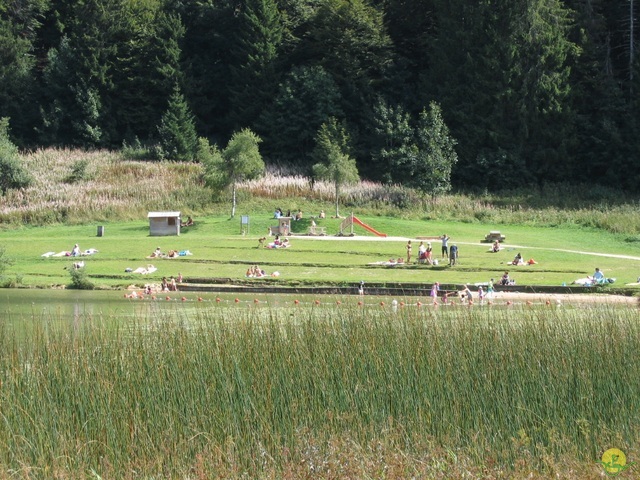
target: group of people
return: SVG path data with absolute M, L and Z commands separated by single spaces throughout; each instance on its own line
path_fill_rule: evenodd
M 253 265 L 247 269 L 246 276 L 248 278 L 258 278 L 263 277 L 267 275 L 266 272 L 257 265 Z
M 442 246 L 441 250 L 442 254 L 442 259 L 448 258 L 450 267 L 456 265 L 458 260 L 458 248 L 456 244 L 452 244 L 449 248 L 448 243 L 450 238 L 447 234 L 443 234 L 441 237 Z
M 291 210 L 287 210 L 286 214 L 284 213 L 283 212 L 281 208 L 277 208 L 274 212 L 274 218 L 279 219 L 277 218 L 286 217 L 290 217 L 297 221 L 302 219 L 303 218 L 303 214 L 301 209 L 297 209 L 299 210 L 292 216 L 292 214 Z M 324 215 L 324 211 L 322 211 L 320 215 Z M 319 217 L 324 219 L 324 216 Z
M 262 237 L 258 239 L 259 245 L 258 243 L 258 248 L 262 247 L 265 248 L 288 248 L 290 245 L 288 238 L 281 239 L 279 235 L 276 235 L 274 241 L 270 243 L 266 244 L 266 237 Z
M 441 259 L 449 259 L 449 265 L 454 265 L 457 263 L 458 255 L 458 247 L 454 243 L 450 248 L 448 244 L 450 237 L 444 233 L 440 239 L 442 243 L 441 254 Z M 431 242 L 427 242 L 421 241 L 418 250 L 418 263 L 432 265 L 438 265 L 438 260 L 433 257 L 433 248 Z M 411 262 L 413 246 L 411 240 L 409 240 L 406 245 L 406 263 L 410 264 Z
M 481 284 L 479 285 L 477 291 L 477 297 L 480 303 L 483 304 L 485 299 L 492 301 L 494 297 L 494 280 L 493 278 L 487 283 L 486 292 Z M 474 296 L 468 284 L 465 284 L 464 288 L 459 292 L 459 297 L 462 302 L 470 304 L 474 302 Z
M 274 212 L 274 218 L 279 219 L 277 218 L 284 217 L 290 217 L 296 221 L 302 220 L 303 216 L 302 210 L 300 209 L 294 214 L 292 214 L 291 210 L 287 210 L 284 214 L 281 208 L 276 208 Z M 321 210 L 317 218 L 321 219 L 325 219 L 326 215 L 324 210 Z M 314 218 L 316 217 L 311 217 Z
M 444 294 L 442 298 L 445 303 L 448 301 L 449 296 L 456 295 L 462 303 L 472 304 L 474 300 L 474 294 L 467 283 L 466 283 L 461 291 L 452 291 Z M 486 286 L 486 292 L 483 286 L 478 286 L 476 295 L 481 304 L 483 303 L 485 299 L 492 300 L 494 296 L 494 279 L 491 279 Z M 435 282 L 432 286 L 429 294 L 433 301 L 436 302 L 440 291 L 440 282 Z
M 163 277 L 161 283 L 161 291 L 164 292 L 174 291 L 178 291 L 178 284 L 182 282 L 183 278 L 180 272 L 177 277 L 171 276 L 168 280 L 167 277 Z
M 426 264 L 431 265 L 437 265 L 438 263 L 437 259 L 434 259 L 432 255 L 432 246 L 430 241 L 426 244 L 421 240 L 418 251 L 419 252 L 418 257 L 418 263 Z
M 182 254 L 179 250 L 171 249 L 165 254 L 159 246 L 147 258 L 177 258 L 177 257 L 191 254 L 187 251 L 183 251 Z

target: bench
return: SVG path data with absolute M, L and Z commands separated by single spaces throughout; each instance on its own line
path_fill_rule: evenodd
M 490 231 L 490 232 L 487 236 L 486 234 L 484 241 L 487 242 L 492 243 L 496 241 L 500 242 L 504 242 L 506 238 L 505 236 L 500 233 L 500 231 Z
M 326 227 L 312 226 L 311 225 L 308 229 L 308 234 L 311 235 L 316 235 L 325 236 L 326 234 Z

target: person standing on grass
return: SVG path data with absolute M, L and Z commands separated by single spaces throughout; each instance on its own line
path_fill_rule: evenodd
M 488 300 L 492 300 L 494 295 L 494 280 L 492 277 L 488 283 L 487 288 L 486 297 Z
M 409 264 L 411 260 L 412 247 L 411 240 L 409 240 L 406 246 L 407 256 L 407 258 L 406 263 Z
M 448 234 L 443 234 L 441 238 L 442 244 L 442 258 L 449 258 L 448 242 L 450 238 L 446 235 Z
M 456 265 L 458 256 L 458 249 L 457 245 L 453 244 L 449 252 L 449 265 L 451 266 Z

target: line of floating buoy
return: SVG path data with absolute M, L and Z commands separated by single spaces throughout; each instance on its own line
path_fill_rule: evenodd
M 498 303 L 492 300 L 476 302 L 472 300 L 465 302 L 456 302 L 443 297 L 440 303 L 437 298 L 432 300 L 431 305 L 435 308 L 442 306 L 452 307 L 461 306 L 473 307 L 477 305 L 482 306 L 486 305 L 489 306 L 498 305 Z M 257 298 L 250 300 L 242 300 L 236 297 L 232 300 L 223 300 L 218 296 L 211 300 L 206 300 L 201 296 L 194 298 L 198 302 L 204 302 L 215 301 L 216 304 L 232 302 L 236 304 L 244 303 L 248 304 L 252 303 L 256 305 L 261 304 L 268 304 L 268 300 L 261 300 Z M 156 301 L 158 297 L 155 295 L 146 294 L 142 292 L 132 291 L 134 292 L 124 294 L 124 298 L 142 300 L 148 299 Z M 419 300 L 414 303 L 402 301 L 392 300 L 389 305 L 395 310 L 399 307 L 411 306 L 415 306 L 419 308 L 428 305 Z M 529 307 L 536 305 L 557 306 L 561 306 L 561 301 L 557 300 L 553 303 L 549 298 L 541 302 L 535 302 L 531 300 L 526 300 L 520 304 Z M 384 300 L 374 303 L 367 303 L 362 300 L 357 300 L 358 307 L 375 305 L 384 308 L 388 306 Z M 165 295 L 165 301 L 180 300 L 185 303 L 191 300 L 185 296 L 173 297 L 170 295 Z M 505 300 L 502 304 L 509 307 L 518 304 L 511 300 Z M 335 301 L 335 306 L 350 305 L 339 299 Z M 314 299 L 311 303 L 317 306 L 322 304 L 321 299 Z M 299 299 L 294 299 L 292 304 L 299 305 L 302 303 Z

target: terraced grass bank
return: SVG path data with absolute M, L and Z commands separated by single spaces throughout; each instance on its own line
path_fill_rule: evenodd
M 133 319 L 80 314 L 73 321 L 36 318 L 1 324 L 0 355 L 2 421 L 0 430 L 0 477 L 119 478 L 510 478 L 601 478 L 602 468 L 597 462 L 605 450 L 614 446 L 624 451 L 631 462 L 640 455 L 640 325 L 636 307 L 479 309 L 387 309 L 342 305 L 281 308 L 229 308 L 215 304 L 170 308 L 155 309 L 153 301 Z

